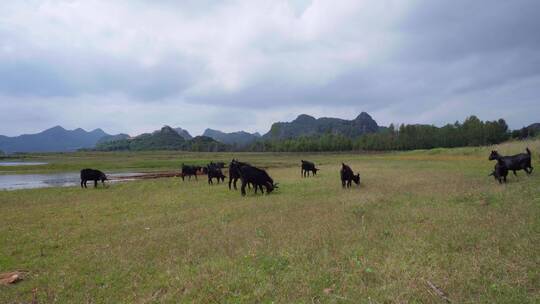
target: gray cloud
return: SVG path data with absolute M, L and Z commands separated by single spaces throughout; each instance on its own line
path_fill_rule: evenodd
M 537 50 L 540 46 L 540 37 L 534 33 L 540 26 L 538 15 L 540 8 L 540 2 L 532 0 L 502 1 L 467 1 L 463 0 L 434 2 L 423 0 L 417 7 L 399 23 L 399 27 L 406 35 L 403 48 L 407 51 L 408 59 L 447 61 L 461 60 L 468 56 L 475 56 L 481 54 L 490 54 L 512 50 L 518 52 L 530 50 Z
M 185 63 L 171 56 L 161 63 L 148 67 L 141 66 L 134 62 L 120 58 L 113 58 L 96 53 L 86 53 L 82 54 L 41 54 L 27 58 L 20 58 L 7 62 L 0 62 L 0 92 L 7 95 L 20 96 L 63 97 L 67 96 L 74 97 L 87 94 L 94 94 L 99 95 L 120 92 L 136 99 L 154 100 L 179 94 L 194 83 L 199 73 L 196 66 L 189 63 Z
M 9 113 L 0 115 L 2 132 L 11 135 L 44 127 L 48 124 L 77 124 L 76 111 L 83 104 L 113 104 L 108 110 L 90 109 L 80 124 L 131 133 L 166 123 L 182 126 L 195 133 L 202 132 L 205 126 L 232 131 L 240 129 L 266 132 L 272 121 L 289 119 L 298 114 L 356 116 L 360 110 L 371 112 L 380 123 L 400 122 L 441 124 L 475 114 L 484 119 L 507 118 L 513 128 L 539 120 L 540 112 L 540 34 L 539 2 L 531 0 L 501 1 L 375 1 L 277 1 L 265 2 L 243 1 L 90 1 L 31 1 L 0 3 L 0 109 Z M 42 104 L 40 118 L 36 120 L 34 111 L 37 104 Z M 130 113 L 118 111 L 120 105 Z

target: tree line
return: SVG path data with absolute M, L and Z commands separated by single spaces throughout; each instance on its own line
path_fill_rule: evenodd
M 267 152 L 301 152 L 370 150 L 371 151 L 405 150 L 460 147 L 469 146 L 477 146 L 497 144 L 511 138 L 508 126 L 504 119 L 492 121 L 481 121 L 477 116 L 470 116 L 462 123 L 457 121 L 453 124 L 448 124 L 442 127 L 438 127 L 431 125 L 409 124 L 403 124 L 396 127 L 392 124 L 387 128 L 383 128 L 380 132 L 365 134 L 357 138 L 350 138 L 337 134 L 323 134 L 323 135 L 280 140 L 257 141 L 248 147 L 248 151 Z

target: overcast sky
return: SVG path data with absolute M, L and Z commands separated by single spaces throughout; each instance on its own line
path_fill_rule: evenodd
M 400 123 L 426 123 L 439 125 L 475 114 L 485 121 L 504 117 L 513 129 L 540 120 L 540 0 L 501 0 L 393 1 L 389 0 L 291 1 L 136 0 L 0 1 L 0 134 L 11 135 L 37 132 L 54 125 L 91 130 L 99 127 L 110 133 L 124 132 L 133 135 L 158 129 L 164 124 L 183 127 L 196 136 L 208 127 L 229 131 L 241 130 L 267 132 L 274 121 L 290 121 L 303 112 L 318 117 L 325 116 L 353 119 L 362 111 L 369 112 L 379 124 Z

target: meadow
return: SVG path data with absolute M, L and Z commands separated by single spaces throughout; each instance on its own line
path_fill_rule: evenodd
M 108 188 L 82 190 L 78 187 L 7 191 L 0 191 L 0 271 L 27 270 L 24 280 L 14 285 L 0 287 L 0 303 L 84 303 L 446 303 L 436 289 L 453 303 L 539 303 L 540 296 L 540 140 L 503 144 L 499 146 L 369 154 L 219 153 L 183 153 L 173 152 L 40 154 L 27 156 L 27 160 L 50 162 L 45 166 L 0 168 L 0 174 L 76 171 L 84 167 L 100 168 L 106 171 L 153 171 L 178 169 L 181 163 L 199 163 L 237 158 L 265 167 L 280 187 L 273 194 L 241 197 L 239 191 L 229 191 L 224 184 L 209 186 L 204 178 L 194 181 L 168 178 L 111 184 Z M 529 178 L 522 170 L 517 177 L 510 175 L 508 184 L 500 185 L 488 175 L 495 164 L 486 159 L 493 147 L 506 154 L 522 152 L 527 145 L 533 152 L 533 165 L 536 169 Z M 361 173 L 361 186 L 341 189 L 339 170 L 342 160 Z M 313 160 L 321 169 L 317 177 L 300 178 L 299 159 Z

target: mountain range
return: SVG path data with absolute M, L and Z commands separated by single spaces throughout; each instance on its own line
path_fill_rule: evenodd
M 105 137 L 111 136 L 99 128 L 92 131 L 88 132 L 80 128 L 73 130 L 67 130 L 58 125 L 54 127 L 36 134 L 26 134 L 14 137 L 0 136 L 0 150 L 6 153 L 21 152 L 50 152 L 73 151 L 86 148 L 93 148 L 99 140 Z
M 228 133 L 209 128 L 205 130 L 202 136 L 194 137 L 186 130 L 180 127 L 174 128 L 166 126 L 159 130 L 132 137 L 126 134 L 109 135 L 99 128 L 88 133 L 82 129 L 66 130 L 59 126 L 44 131 L 40 133 L 13 137 L 0 136 L 0 149 L 6 153 L 21 152 L 53 152 L 74 151 L 80 149 L 119 150 L 135 150 L 182 149 L 191 150 L 195 149 L 210 150 L 216 149 L 221 150 L 225 149 L 224 145 L 228 145 L 230 149 L 242 149 L 259 140 L 277 140 L 288 139 L 303 136 L 313 136 L 325 134 L 337 134 L 349 137 L 357 137 L 363 134 L 377 132 L 380 128 L 368 113 L 363 112 L 352 120 L 325 117 L 317 119 L 305 114 L 300 115 L 294 120 L 290 122 L 277 122 L 273 124 L 269 132 L 262 136 L 258 133 L 250 133 L 242 131 Z
M 351 138 L 356 138 L 364 134 L 384 131 L 387 127 L 380 126 L 368 113 L 362 112 L 352 120 L 324 117 L 318 119 L 303 113 L 291 122 L 277 122 L 271 125 L 270 131 L 263 135 L 241 131 L 228 133 L 212 129 L 206 129 L 202 136 L 193 137 L 188 131 L 180 127 L 174 128 L 167 126 L 151 133 L 147 133 L 132 137 L 126 134 L 109 135 L 100 128 L 88 132 L 82 129 L 68 130 L 57 126 L 36 134 L 27 134 L 13 137 L 9 137 L 0 135 L 0 150 L 6 153 L 23 152 L 58 152 L 75 151 L 81 149 L 120 150 L 153 150 L 166 149 L 204 151 L 218 151 L 242 149 L 258 141 L 291 139 L 301 137 L 319 136 L 325 134 L 340 135 Z M 527 128 L 540 130 L 540 124 L 536 123 Z

